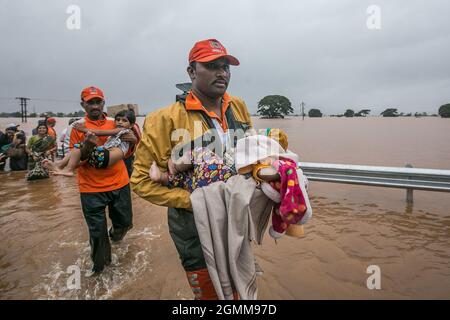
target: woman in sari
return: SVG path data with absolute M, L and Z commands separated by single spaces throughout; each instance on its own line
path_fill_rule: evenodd
M 28 169 L 27 180 L 32 180 L 48 178 L 49 174 L 48 170 L 42 166 L 41 162 L 45 159 L 51 159 L 51 153 L 55 146 L 55 139 L 48 134 L 48 129 L 47 125 L 40 123 L 37 128 L 37 134 L 31 137 L 28 142 L 27 148 L 27 152 L 30 156 L 29 160 Z

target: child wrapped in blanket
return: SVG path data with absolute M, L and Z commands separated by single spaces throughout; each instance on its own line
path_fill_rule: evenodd
M 257 146 L 260 135 L 249 136 L 245 139 L 238 140 L 238 147 L 225 154 L 223 159 L 207 148 L 196 148 L 186 154 L 177 161 L 168 160 L 168 172 L 162 172 L 154 161 L 149 172 L 150 179 L 170 188 L 179 187 L 191 192 L 196 189 L 210 184 L 217 181 L 226 181 L 235 174 L 252 174 L 256 181 L 261 184 L 262 191 L 276 203 L 272 217 L 272 225 L 269 231 L 270 235 L 276 239 L 286 233 L 293 236 L 302 236 L 303 228 L 296 223 L 302 224 L 308 220 L 304 217 L 307 210 L 307 197 L 305 188 L 302 192 L 297 174 L 297 166 L 295 154 L 286 152 L 288 144 L 286 135 L 281 129 L 267 129 L 264 134 L 267 141 L 274 140 L 279 150 L 272 153 L 274 156 L 262 157 L 244 161 L 248 165 L 235 167 L 235 152 L 249 154 L 248 148 L 243 152 L 239 148 L 240 143 L 252 138 Z M 282 157 L 275 156 L 281 153 Z
M 119 111 L 115 117 L 115 121 L 116 129 L 108 130 L 92 130 L 85 127 L 82 123 L 76 122 L 73 124 L 73 128 L 87 135 L 83 144 L 76 144 L 71 152 L 65 156 L 62 160 L 56 162 L 52 162 L 48 160 L 43 160 L 43 165 L 51 171 L 54 175 L 73 176 L 75 170 L 83 161 L 87 161 L 90 166 L 97 168 L 106 168 L 113 165 L 122 160 L 128 151 L 129 147 L 129 143 L 121 140 L 122 135 L 133 132 L 131 130 L 136 120 L 133 110 Z M 97 146 L 98 136 L 110 136 L 103 146 Z
M 168 172 L 162 172 L 154 161 L 149 172 L 150 179 L 170 188 L 178 187 L 187 190 L 192 193 L 195 189 L 203 187 L 217 181 L 222 181 L 226 182 L 230 177 L 237 174 L 237 172 L 234 164 L 235 160 L 234 153 L 234 149 L 229 149 L 225 151 L 222 158 L 206 147 L 197 147 L 182 156 L 174 162 L 171 157 L 168 161 Z M 246 135 L 255 134 L 255 132 L 247 131 Z

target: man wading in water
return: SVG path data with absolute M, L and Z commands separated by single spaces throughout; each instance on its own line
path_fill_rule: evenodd
M 235 57 L 228 55 L 226 50 L 219 41 L 212 39 L 196 42 L 189 55 L 189 64 L 187 71 L 192 82 L 192 89 L 183 101 L 179 101 L 169 106 L 152 113 L 146 117 L 142 138 L 135 155 L 134 171 L 130 180 L 133 191 L 143 198 L 155 204 L 168 207 L 168 218 L 169 230 L 178 252 L 190 285 L 197 299 L 218 299 L 209 275 L 195 223 L 190 200 L 190 194 L 187 190 L 179 188 L 169 188 L 151 180 L 149 174 L 149 170 L 154 160 L 161 170 L 167 171 L 168 161 L 171 157 L 172 149 L 178 144 L 178 140 L 172 141 L 172 133 L 176 130 L 187 133 L 192 140 L 201 136 L 209 129 L 215 130 L 221 137 L 231 129 L 244 131 L 252 126 L 249 113 L 245 104 L 241 99 L 228 95 L 226 91 L 230 80 L 230 65 L 239 65 L 239 61 Z
M 82 209 L 89 231 L 91 251 L 91 257 L 93 261 L 93 269 L 86 275 L 95 275 L 103 271 L 104 267 L 111 263 L 111 248 L 109 236 L 113 242 L 120 241 L 132 226 L 132 208 L 129 181 L 127 170 L 122 160 L 106 168 L 96 168 L 86 163 L 78 167 L 78 180 Z M 115 129 L 114 119 L 106 117 L 103 111 L 105 103 L 103 92 L 95 87 L 86 87 L 81 94 L 81 105 L 86 112 L 86 116 L 79 121 L 88 129 L 103 130 L 110 130 Z M 69 148 L 72 150 L 75 146 L 82 144 L 85 140 L 85 134 L 74 129 L 71 124 L 66 133 L 70 140 Z M 137 138 L 130 132 L 129 134 L 122 136 L 122 140 L 136 144 Z M 109 211 L 109 216 L 112 222 L 112 226 L 108 233 L 105 210 L 108 205 Z M 98 136 L 97 147 L 102 145 L 107 141 L 108 136 Z

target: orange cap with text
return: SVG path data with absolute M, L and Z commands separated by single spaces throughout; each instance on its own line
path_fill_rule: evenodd
M 236 66 L 240 64 L 239 60 L 233 56 L 229 55 L 226 49 L 218 40 L 214 39 L 208 39 L 201 41 L 197 42 L 191 50 L 189 54 L 189 63 L 194 61 L 201 62 L 209 62 L 215 60 L 219 58 L 225 57 L 230 65 L 234 65 Z
M 99 88 L 91 86 L 90 87 L 86 87 L 86 88 L 82 90 L 81 95 L 81 99 L 84 101 L 88 101 L 94 98 L 100 98 L 103 100 L 104 100 L 104 96 L 103 92 Z

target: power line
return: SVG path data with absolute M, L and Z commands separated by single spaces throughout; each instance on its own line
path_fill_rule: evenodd
M 27 98 L 35 101 L 44 101 L 57 102 L 61 102 L 76 103 L 80 101 L 65 99 L 61 99 L 43 98 Z M 0 100 L 14 100 L 17 98 L 11 97 L 0 97 Z
M 22 123 L 27 122 L 27 118 L 28 114 L 27 109 L 27 102 L 31 100 L 36 101 L 43 101 L 60 102 L 75 103 L 75 100 L 58 99 L 40 98 L 17 97 L 12 98 L 6 97 L 0 97 L 1 100 L 20 100 L 20 110 Z
M 74 100 L 58 99 L 54 99 L 38 98 L 31 98 L 35 101 L 46 101 L 59 102 L 63 102 L 78 103 L 79 101 Z

